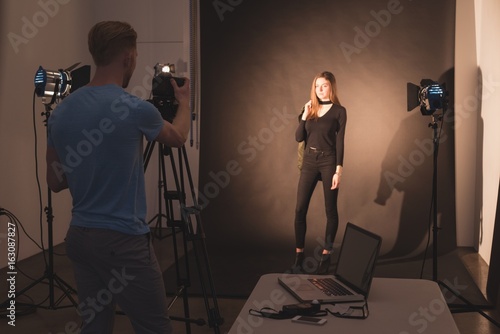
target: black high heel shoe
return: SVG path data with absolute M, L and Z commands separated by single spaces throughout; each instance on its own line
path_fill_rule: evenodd
M 331 253 L 327 253 L 329 254 L 323 254 L 321 255 L 316 274 L 323 275 L 328 273 L 328 270 L 330 265 L 331 257 Z
M 303 271 L 303 264 L 305 259 L 305 255 L 304 252 L 296 252 L 296 256 L 295 261 L 291 269 L 290 270 L 291 273 L 302 273 Z

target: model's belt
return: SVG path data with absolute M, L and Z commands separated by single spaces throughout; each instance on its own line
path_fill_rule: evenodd
M 321 153 L 325 154 L 326 153 L 330 153 L 335 152 L 331 149 L 321 149 L 313 147 L 309 147 L 308 150 L 311 153 Z

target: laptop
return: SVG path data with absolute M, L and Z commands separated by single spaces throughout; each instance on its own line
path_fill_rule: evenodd
M 374 270 L 382 241 L 381 237 L 354 224 L 348 222 L 347 224 L 340 251 L 337 266 L 333 275 L 283 274 L 278 279 L 279 283 L 295 297 L 299 301 L 303 303 L 311 303 L 314 301 L 321 303 L 333 303 L 365 301 L 368 297 Z M 340 285 L 342 291 L 333 291 L 324 286 L 335 285 Z

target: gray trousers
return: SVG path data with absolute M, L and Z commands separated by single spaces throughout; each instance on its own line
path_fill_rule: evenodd
M 129 319 L 136 333 L 146 333 L 157 334 L 172 333 L 171 322 L 167 315 L 167 305 L 165 289 L 161 271 L 150 239 L 150 234 L 142 235 L 129 235 L 110 230 L 76 227 L 71 226 L 67 232 L 66 241 L 67 254 L 72 263 L 76 280 L 79 302 L 78 310 L 83 322 L 81 334 L 113 333 L 113 329 L 116 304 L 124 312 Z

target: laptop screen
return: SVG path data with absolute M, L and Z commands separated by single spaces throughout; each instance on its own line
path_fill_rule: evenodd
M 352 223 L 348 223 L 345 232 L 339 256 L 339 258 L 335 274 L 339 278 L 353 287 L 360 293 L 367 297 L 370 288 L 372 275 L 374 270 L 381 243 L 381 237 L 363 229 L 358 227 Z

